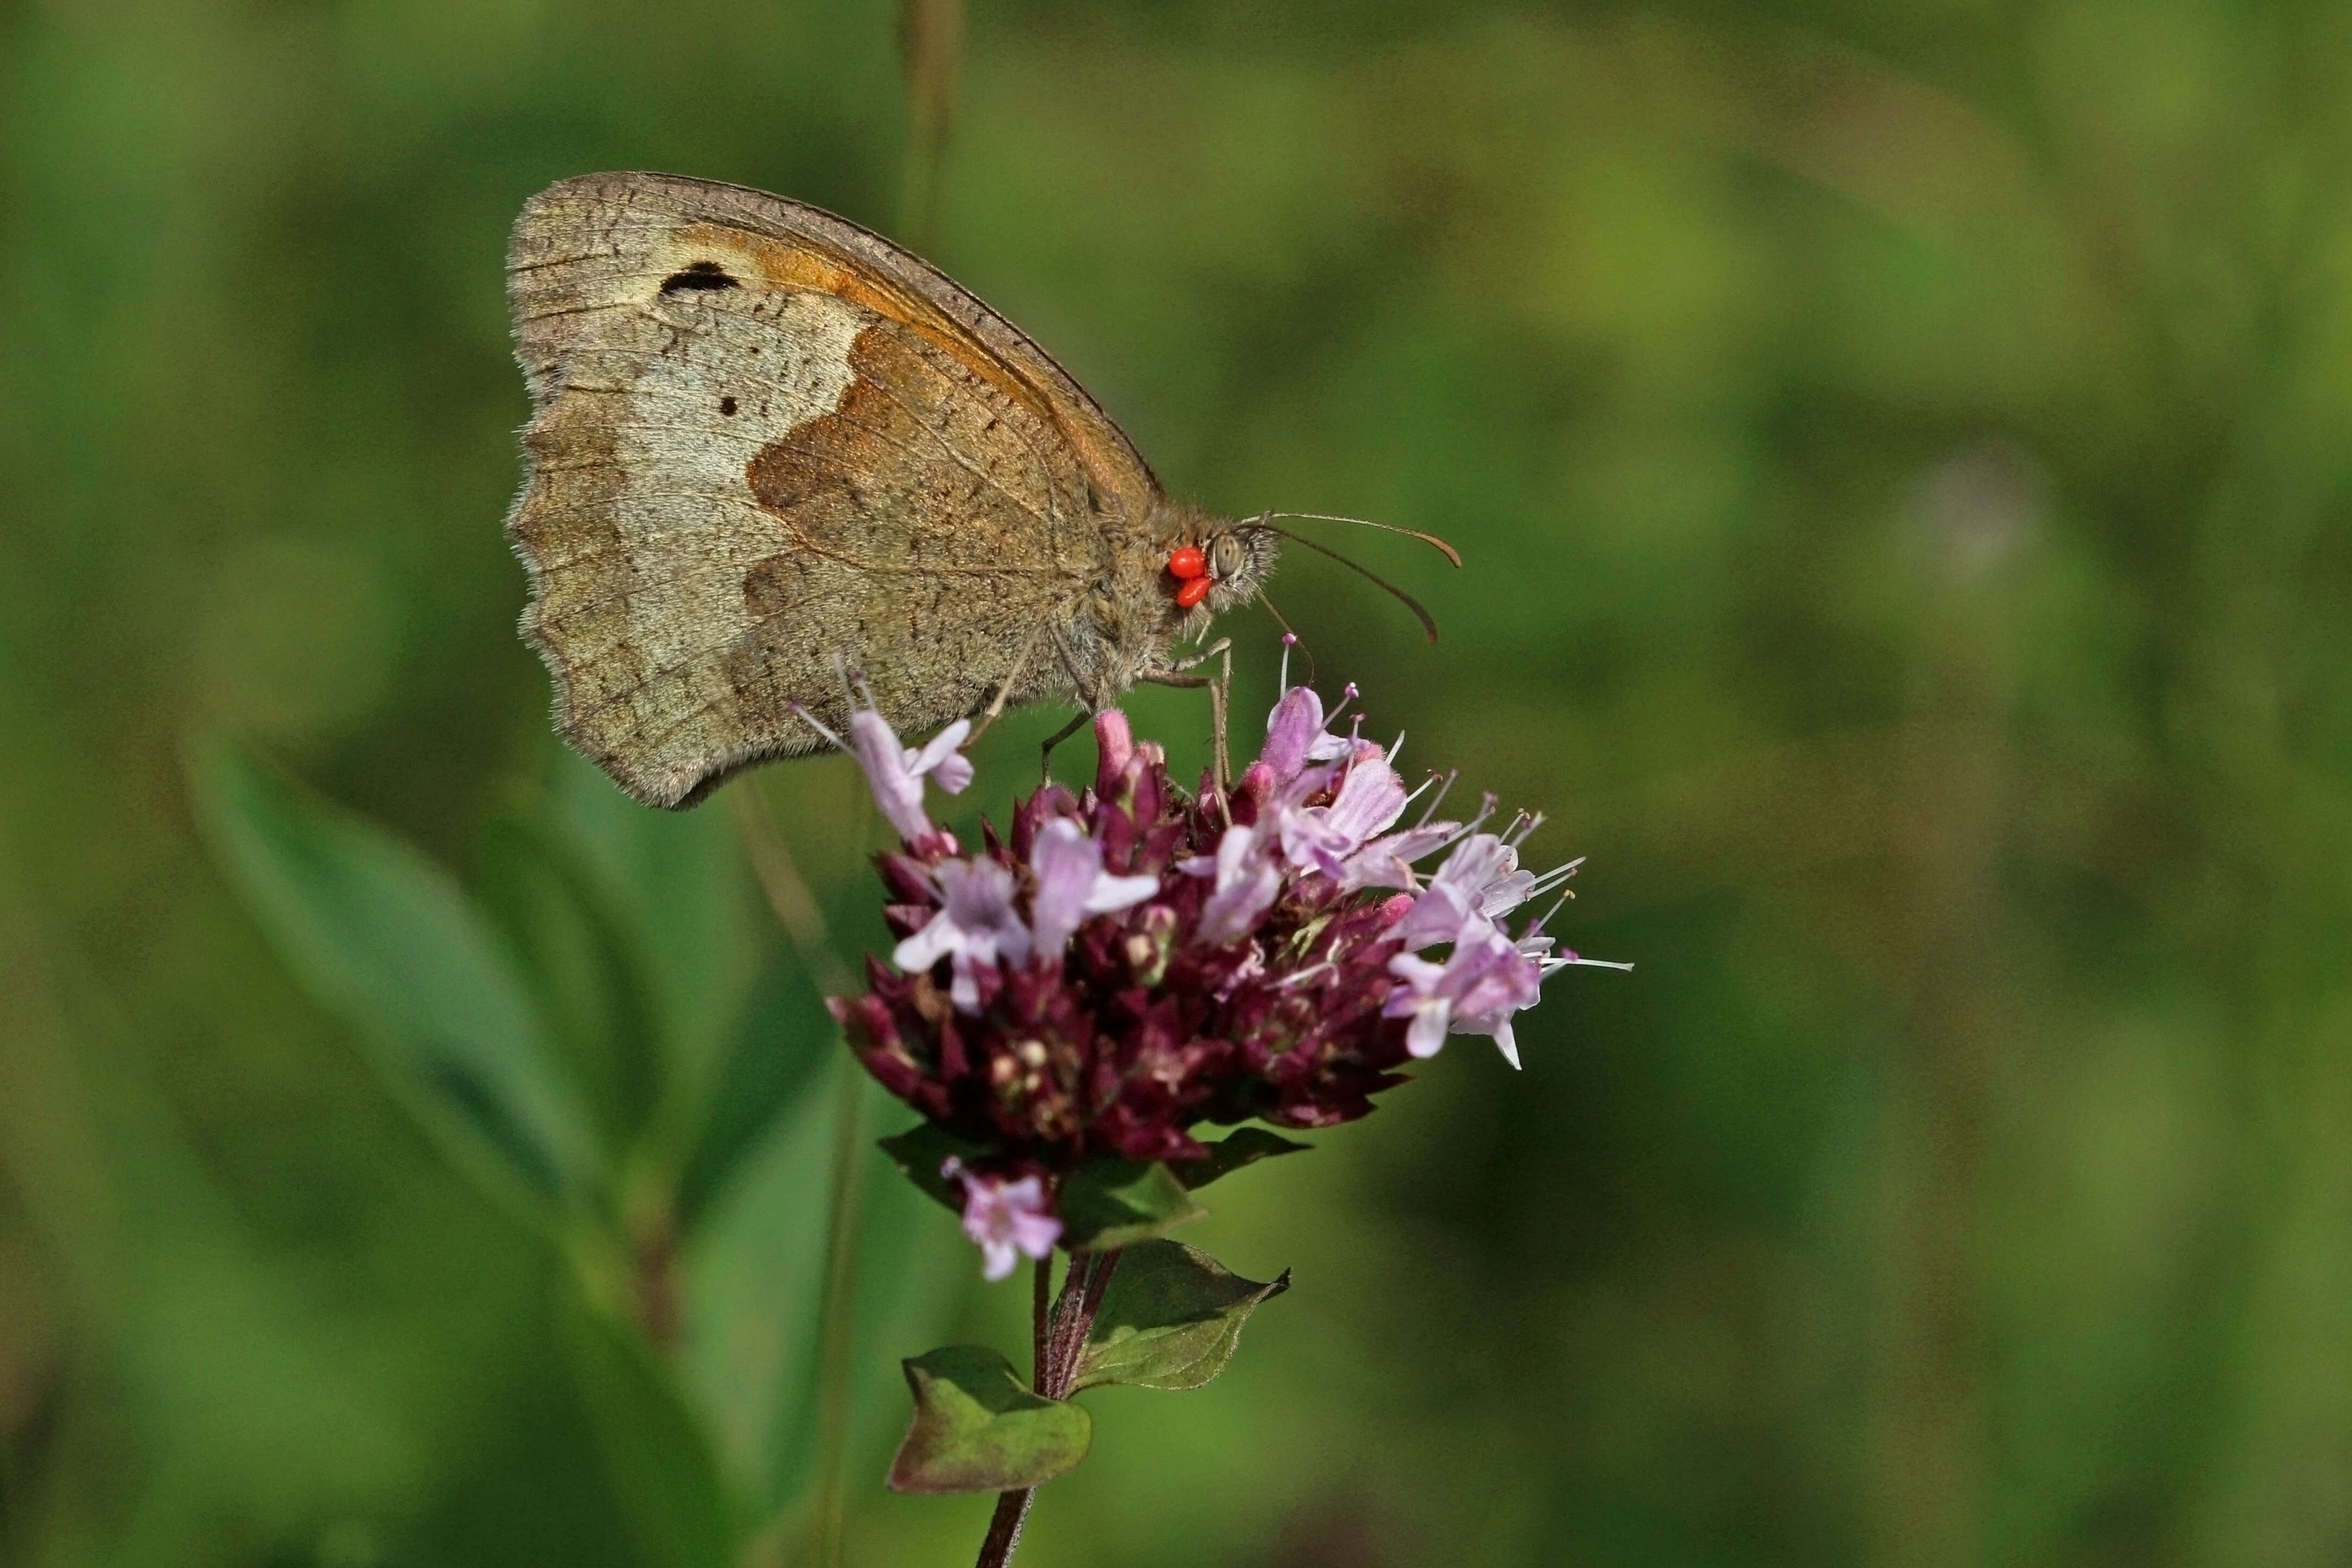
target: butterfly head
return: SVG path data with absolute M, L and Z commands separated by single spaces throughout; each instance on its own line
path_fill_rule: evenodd
M 1209 614 L 1221 613 L 1254 598 L 1276 564 L 1279 546 L 1276 533 L 1254 520 L 1236 522 L 1202 517 L 1180 538 L 1166 558 L 1165 579 L 1176 608 L 1188 613 L 1205 604 Z

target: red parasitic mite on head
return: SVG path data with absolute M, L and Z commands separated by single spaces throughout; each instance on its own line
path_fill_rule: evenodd
M 1214 580 L 1204 575 L 1183 579 L 1174 597 L 1178 607 L 1190 610 L 1207 597 L 1214 585 Z
M 1187 545 L 1171 552 L 1167 564 L 1167 570 L 1171 575 L 1182 580 L 1195 580 L 1202 578 L 1208 569 L 1205 555 L 1200 547 Z

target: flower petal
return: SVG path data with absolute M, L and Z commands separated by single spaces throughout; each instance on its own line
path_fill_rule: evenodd
M 1319 696 L 1311 687 L 1301 685 L 1285 693 L 1268 716 L 1268 738 L 1258 758 L 1272 770 L 1277 783 L 1286 783 L 1305 768 L 1318 740 L 1323 738 L 1323 709 Z
M 877 712 L 868 709 L 852 713 L 848 722 L 850 747 L 864 771 L 878 808 L 903 841 L 910 842 L 929 834 L 932 826 L 922 808 L 921 779 L 908 769 L 906 751 L 888 725 Z
M 909 770 L 918 775 L 929 774 L 939 768 L 956 754 L 971 733 L 972 727 L 969 719 L 958 719 L 943 728 L 909 758 Z
M 1450 1005 L 1443 999 L 1433 999 L 1415 1011 L 1407 1033 L 1407 1047 L 1412 1057 L 1427 1060 L 1442 1051 L 1448 1030 Z
M 1098 873 L 1084 905 L 1088 914 L 1107 914 L 1125 909 L 1147 898 L 1159 890 L 1159 879 L 1150 875 L 1118 876 Z
M 1083 918 L 1101 866 L 1101 848 L 1076 821 L 1058 817 L 1041 826 L 1029 855 L 1034 884 L 1031 904 L 1031 921 L 1038 949 L 1059 957 Z

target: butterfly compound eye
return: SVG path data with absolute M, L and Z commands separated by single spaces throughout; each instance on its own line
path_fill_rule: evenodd
M 1201 578 L 1208 568 L 1202 549 L 1195 546 L 1185 546 L 1171 552 L 1167 564 L 1167 570 L 1171 576 L 1185 580 L 1196 580 Z
M 1207 563 L 1213 577 L 1220 580 L 1229 580 L 1240 574 L 1247 564 L 1248 551 L 1240 537 L 1233 531 L 1224 531 L 1214 536 L 1211 542 Z
M 1187 578 L 1183 580 L 1175 596 L 1177 606 L 1188 610 L 1198 604 L 1207 596 L 1213 585 L 1213 580 L 1204 575 Z

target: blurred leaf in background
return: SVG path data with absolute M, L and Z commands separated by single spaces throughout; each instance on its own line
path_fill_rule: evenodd
M 1436 653 L 1375 592 L 1296 551 L 1272 589 L 1328 682 L 1360 682 L 1372 723 L 1550 817 L 1537 851 L 1591 856 L 1559 934 L 1638 970 L 1556 980 L 1509 1080 L 1441 1058 L 1354 1137 L 1229 1177 L 1192 1241 L 1253 1279 L 1295 1265 L 1295 1292 L 1216 1384 L 1181 1401 L 1104 1390 L 1087 1465 L 1052 1486 L 1023 1558 L 1051 1564 L 2338 1563 L 2352 1537 L 2352 12 L 2304 4 L 1240 5 L 976 5 L 940 200 L 939 260 L 1039 338 L 1119 416 L 1173 490 L 1221 508 L 1349 511 L 1444 532 L 1470 564 L 1433 572 L 1401 541 L 1347 540 L 1437 612 Z M 512 633 L 524 587 L 499 537 L 526 400 L 508 356 L 499 259 L 521 200 L 560 175 L 638 166 L 743 181 L 888 226 L 906 119 L 889 5 L 0 0 L 0 1552 L 46 1564 L 661 1563 L 694 1553 L 698 1487 L 755 1514 L 805 1488 L 808 1125 L 830 1061 L 810 982 L 770 936 L 721 818 L 643 819 L 547 740 L 544 678 Z M 403 1005 L 367 1019 L 209 853 L 180 758 L 199 735 L 283 768 L 246 777 L 311 824 L 279 897 L 329 849 L 406 887 L 382 916 L 437 931 L 474 1039 L 379 964 Z M 461 1133 L 485 1158 L 529 1133 L 600 1252 L 464 1180 L 363 1062 L 396 1014 L 513 1113 Z M 847 770 L 820 759 L 760 781 L 845 947 L 878 941 Z M 875 1458 L 856 1480 L 852 1557 L 879 1564 L 968 1557 L 987 1500 L 889 1498 Z M 952 1333 L 860 1323 L 863 1451 L 883 1453 L 906 1409 L 892 1358 L 946 1338 L 1018 1344 L 1024 1302 L 975 1291 Z M 666 1360 L 584 1383 L 582 1326 L 646 1321 L 617 1281 L 673 1242 L 683 1311 Z M 965 1269 L 950 1218 L 880 1178 L 867 1247 Z M 992 732 L 968 811 L 1003 810 L 1056 714 Z M 657 1396 L 707 1449 L 613 1455 L 609 1406 Z M 1144 695 L 1138 725 L 1204 759 L 1200 704 Z M 1271 693 L 1273 628 L 1242 620 L 1247 715 Z

